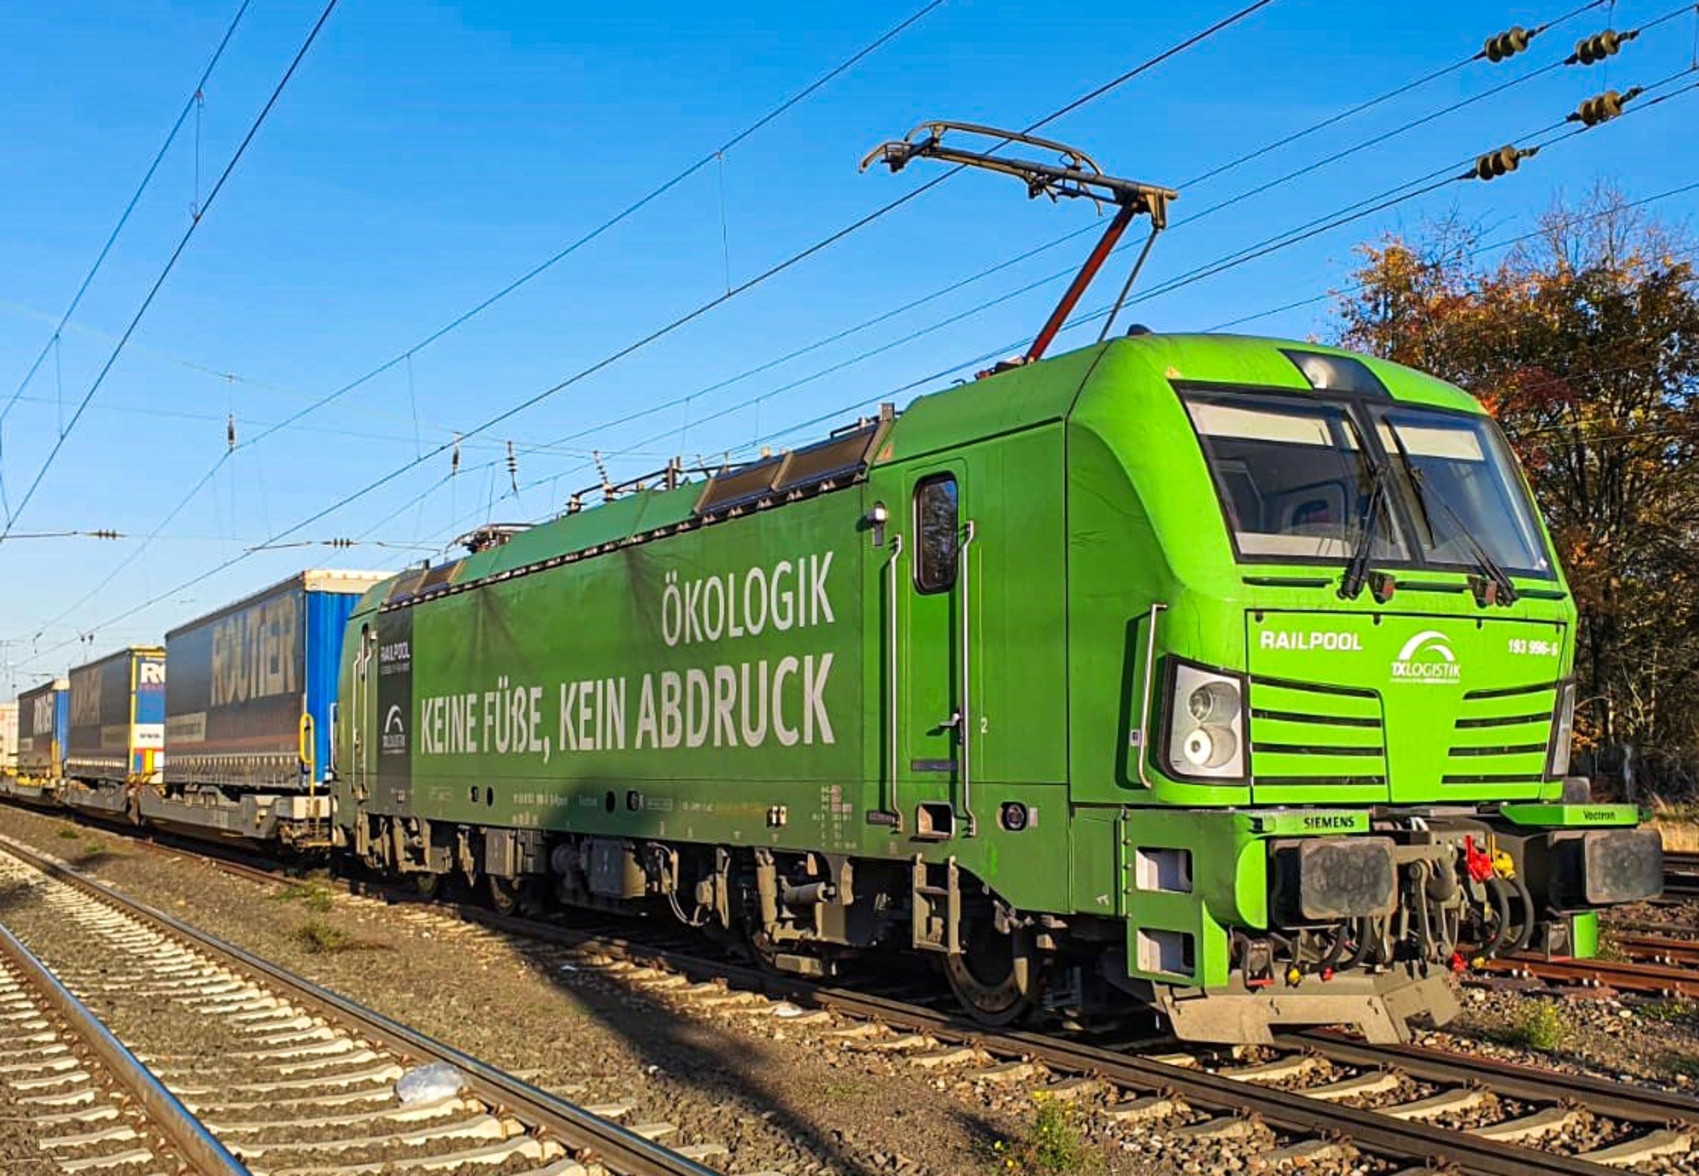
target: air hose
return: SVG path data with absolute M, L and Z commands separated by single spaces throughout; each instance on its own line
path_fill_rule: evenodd
M 1492 935 L 1479 954 L 1483 958 L 1493 958 L 1504 941 L 1510 927 L 1509 898 L 1509 891 L 1502 878 L 1495 875 L 1486 879 L 1485 884 L 1493 904 L 1497 919 Z
M 1349 935 L 1349 927 L 1345 922 L 1341 922 L 1331 945 L 1317 965 L 1317 971 L 1335 968 L 1344 949 L 1345 943 Z
M 1536 921 L 1534 901 L 1530 890 L 1519 874 L 1512 874 L 1509 880 L 1522 906 L 1524 917 L 1512 945 L 1512 952 L 1518 952 L 1525 950 L 1530 942 Z
M 1445 957 L 1436 953 L 1430 914 L 1429 902 L 1423 886 L 1418 886 L 1412 896 L 1412 904 L 1416 909 L 1422 955 L 1422 960 L 1435 959 L 1444 959 Z M 1426 873 L 1425 862 L 1421 873 Z
M 1369 952 L 1371 927 L 1371 921 L 1366 915 L 1357 920 L 1356 934 L 1357 940 L 1350 955 L 1342 966 L 1341 970 L 1348 970 L 1354 968 L 1363 963 Z

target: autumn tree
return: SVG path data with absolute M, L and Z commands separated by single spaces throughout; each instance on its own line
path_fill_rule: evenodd
M 1434 373 L 1471 391 L 1504 427 L 1524 466 L 1576 596 L 1577 611 L 1578 730 L 1598 769 L 1620 777 L 1624 756 L 1633 756 L 1639 782 L 1665 791 L 1692 791 L 1699 782 L 1699 466 L 1694 460 L 1699 435 L 1699 293 L 1690 241 L 1603 186 L 1578 204 L 1553 206 L 1530 235 L 1499 253 L 1475 229 L 1452 220 L 1430 227 L 1412 241 L 1395 236 L 1364 249 L 1355 287 L 1337 296 L 1338 342 Z

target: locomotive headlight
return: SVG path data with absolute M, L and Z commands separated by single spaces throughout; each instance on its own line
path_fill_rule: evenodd
M 1230 681 L 1219 680 L 1208 682 L 1192 690 L 1188 698 L 1188 708 L 1194 720 L 1200 724 L 1228 722 L 1237 714 L 1240 704 L 1237 686 Z
M 1221 767 L 1232 761 L 1237 755 L 1237 740 L 1231 730 L 1218 726 L 1205 726 L 1191 730 L 1183 740 L 1182 754 L 1189 765 L 1196 769 L 1213 769 Z
M 1239 679 L 1173 659 L 1171 665 L 1167 759 L 1170 770 L 1181 778 L 1219 780 L 1242 779 L 1244 775 L 1243 732 L 1244 728 L 1242 687 Z
M 1569 773 L 1576 695 L 1576 686 L 1574 682 L 1567 682 L 1560 687 L 1554 717 L 1554 726 L 1551 747 L 1548 758 L 1547 778 L 1554 779 L 1564 777 Z

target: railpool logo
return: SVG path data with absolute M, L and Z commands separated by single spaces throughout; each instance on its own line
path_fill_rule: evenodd
M 1392 680 L 1432 684 L 1452 684 L 1460 681 L 1460 666 L 1445 634 L 1432 630 L 1424 630 L 1414 635 L 1405 643 L 1391 667 Z
M 381 739 L 381 750 L 384 755 L 405 754 L 407 750 L 407 736 L 403 711 L 399 705 L 392 704 L 386 714 Z

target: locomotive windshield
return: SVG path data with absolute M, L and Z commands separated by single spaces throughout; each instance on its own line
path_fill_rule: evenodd
M 1247 560 L 1347 562 L 1361 544 L 1372 503 L 1376 512 L 1368 552 L 1375 566 L 1416 563 L 1472 569 L 1477 563 L 1476 544 L 1498 566 L 1524 576 L 1551 577 L 1551 564 L 1507 449 L 1494 424 L 1484 418 L 1417 408 L 1197 392 L 1184 398 L 1201 443 L 1238 553 Z M 1374 497 L 1375 472 L 1382 461 L 1389 466 L 1390 494 Z M 1374 428 L 1377 453 L 1364 446 L 1363 430 Z

